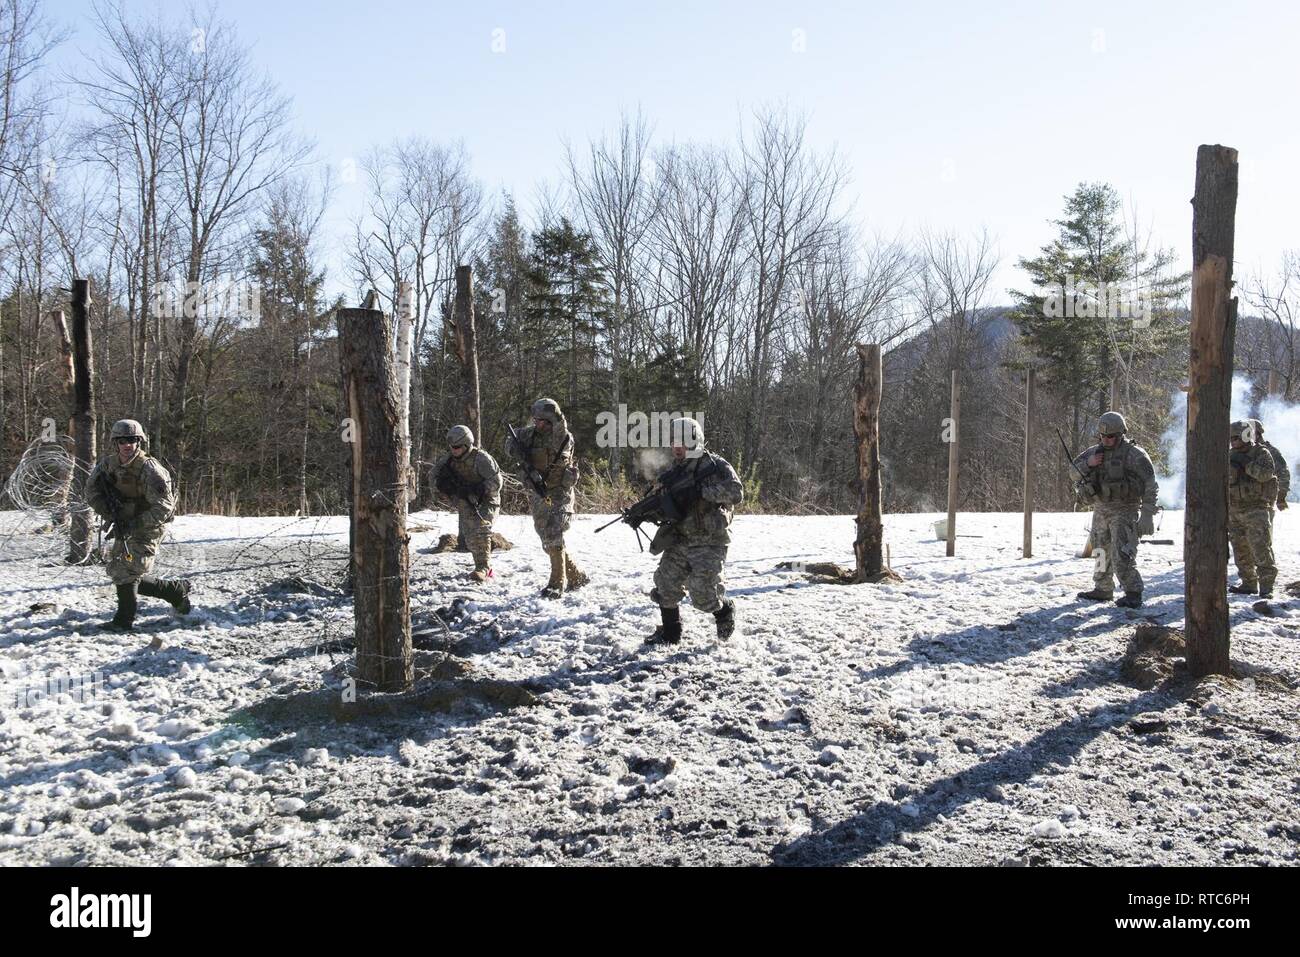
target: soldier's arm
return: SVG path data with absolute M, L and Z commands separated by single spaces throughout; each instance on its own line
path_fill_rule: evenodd
M 1282 454 L 1274 447 L 1270 446 L 1269 450 L 1273 460 L 1275 472 L 1279 485 L 1279 497 L 1285 499 L 1289 493 L 1290 479 L 1290 469 Z
M 574 441 L 570 433 L 564 443 L 563 451 L 555 462 L 555 468 L 559 470 L 558 489 L 566 492 L 577 484 L 578 476 L 578 470 L 575 465 Z
M 1073 463 L 1074 467 L 1082 471 L 1086 475 L 1090 477 L 1097 467 L 1088 464 L 1088 458 L 1097 451 L 1097 446 L 1087 448 L 1083 451 L 1075 458 Z
M 1141 452 L 1133 466 L 1143 485 L 1142 506 L 1143 511 L 1154 511 L 1156 507 L 1159 489 L 1152 461 L 1145 451 Z
M 107 502 L 100 486 L 99 478 L 104 471 L 101 463 L 97 463 L 90 473 L 85 488 L 84 493 L 87 503 L 97 515 L 105 519 L 109 518 Z
M 1252 479 L 1261 483 L 1266 482 L 1275 477 L 1272 454 L 1262 447 L 1256 447 L 1254 451 L 1248 456 L 1244 469 L 1247 475 Z
M 707 501 L 724 505 L 738 505 L 743 499 L 743 486 L 733 467 L 724 460 L 718 459 L 719 468 L 705 479 L 700 490 L 701 497 Z
M 530 425 L 516 430 L 519 439 L 518 443 L 507 434 L 505 445 L 507 453 L 517 460 L 522 460 L 526 458 L 525 448 L 531 441 L 534 427 Z
M 137 526 L 148 526 L 155 530 L 159 529 L 173 517 L 175 509 L 175 499 L 170 486 L 170 478 L 166 470 L 151 460 L 144 469 L 144 494 L 148 507 L 147 511 L 137 519 Z
M 497 464 L 490 454 L 480 450 L 476 465 L 476 470 L 483 483 L 486 497 L 491 498 L 498 494 L 502 486 L 501 472 Z

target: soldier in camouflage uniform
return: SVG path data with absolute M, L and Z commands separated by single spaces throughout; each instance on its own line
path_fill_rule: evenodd
M 714 615 L 719 639 L 727 639 L 735 628 L 735 602 L 724 597 L 723 569 L 730 541 L 729 527 L 736 507 L 743 499 L 743 487 L 733 467 L 726 460 L 704 449 L 704 434 L 698 421 L 680 417 L 669 425 L 674 464 L 658 481 L 676 486 L 684 477 L 695 476 L 694 486 L 675 503 L 683 517 L 660 525 L 649 551 L 662 556 L 655 574 L 651 597 L 660 608 L 662 622 L 646 643 L 677 643 L 682 636 L 679 602 L 688 591 L 694 608 Z
M 469 577 L 481 583 L 492 575 L 490 560 L 492 526 L 500 507 L 501 472 L 490 453 L 476 446 L 472 431 L 465 425 L 456 425 L 447 432 L 449 452 L 438 461 L 433 470 L 433 485 L 456 505 L 459 516 L 459 534 L 473 556 L 475 566 Z
M 574 490 L 579 473 L 575 460 L 574 440 L 558 403 L 548 398 L 539 398 L 531 406 L 532 424 L 518 430 L 519 444 L 507 438 L 508 451 L 516 458 L 524 461 L 528 466 L 521 478 L 528 495 L 533 523 L 551 563 L 550 577 L 542 592 L 543 597 L 555 598 L 586 583 L 587 577 L 576 567 L 566 549 L 564 535 L 571 525 L 575 504 Z M 534 486 L 535 481 L 545 490 L 541 495 Z
M 1238 594 L 1259 594 L 1264 598 L 1270 597 L 1277 574 L 1271 540 L 1273 507 L 1278 495 L 1278 482 L 1275 475 L 1273 457 L 1268 450 L 1256 442 L 1256 431 L 1249 421 L 1239 421 L 1231 423 L 1230 432 L 1231 436 L 1228 531 L 1240 583 L 1229 587 L 1229 591 Z
M 1269 451 L 1273 459 L 1275 474 L 1278 484 L 1278 489 L 1276 506 L 1278 510 L 1286 510 L 1290 484 L 1290 469 L 1288 464 L 1280 451 L 1270 443 L 1264 440 L 1264 427 L 1261 421 L 1257 419 L 1250 419 L 1249 422 L 1254 426 L 1256 443 Z
M 1084 474 L 1075 487 L 1081 500 L 1093 506 L 1091 540 L 1096 556 L 1093 590 L 1077 593 L 1079 599 L 1105 601 L 1114 598 L 1114 578 L 1118 577 L 1125 595 L 1116 601 L 1117 605 L 1134 609 L 1142 605 L 1143 582 L 1135 564 L 1140 537 L 1153 534 L 1158 488 L 1151 460 L 1145 451 L 1125 438 L 1127 427 L 1121 414 L 1111 411 L 1100 416 L 1098 427 L 1099 444 L 1086 450 L 1075 459 L 1074 466 Z
M 174 516 L 175 500 L 167 470 L 146 453 L 147 439 L 139 422 L 132 420 L 119 420 L 112 425 L 110 438 L 115 450 L 98 463 L 90 473 L 85 490 L 86 501 L 101 518 L 114 524 L 113 543 L 106 568 L 117 592 L 117 609 L 113 619 L 102 626 L 106 630 L 127 632 L 132 630 L 137 608 L 137 594 L 167 600 L 180 615 L 192 611 L 188 596 L 192 585 L 187 579 L 157 579 L 148 574 L 154 564 L 165 525 Z M 116 515 L 109 503 L 114 492 L 120 503 Z

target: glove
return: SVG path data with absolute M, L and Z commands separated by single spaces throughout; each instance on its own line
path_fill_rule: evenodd
M 1154 534 L 1154 516 L 1153 512 L 1144 509 L 1141 514 L 1138 525 L 1138 531 L 1139 537 L 1150 536 Z
M 1230 462 L 1235 468 L 1244 469 L 1247 463 L 1247 454 L 1243 451 L 1232 451 L 1229 456 Z
M 460 484 L 456 477 L 448 470 L 442 470 L 437 475 L 435 479 L 435 487 L 446 496 L 453 497 L 458 493 Z

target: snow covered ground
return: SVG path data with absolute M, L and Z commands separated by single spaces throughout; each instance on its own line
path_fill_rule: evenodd
M 957 558 L 945 558 L 930 515 L 889 516 L 885 531 L 902 584 L 849 586 L 816 583 L 777 562 L 851 561 L 852 519 L 746 516 L 736 519 L 728 585 L 738 601 L 738 634 L 719 644 L 710 618 L 685 609 L 687 640 L 674 652 L 641 648 L 658 617 L 647 597 L 654 563 L 622 525 L 594 537 L 598 516 L 578 517 L 571 547 L 593 584 L 555 603 L 537 597 L 546 565 L 527 517 L 505 516 L 497 526 L 518 547 L 496 555 L 497 577 L 481 588 L 464 580 L 468 555 L 422 553 L 455 523 L 450 514 L 412 515 L 412 600 L 420 669 L 438 677 L 437 692 L 345 720 L 340 709 L 352 607 L 337 591 L 346 532 L 343 519 L 181 517 L 170 528 L 165 565 L 194 575 L 196 612 L 184 621 L 145 598 L 136 635 L 101 634 L 93 626 L 111 613 L 111 590 L 101 569 L 59 566 L 51 540 L 17 512 L 0 515 L 0 670 L 0 864 L 437 863 L 1295 864 L 1300 843 L 1300 759 L 1295 691 L 1300 670 L 1300 601 L 1280 591 L 1266 614 L 1233 596 L 1233 658 L 1258 677 L 1207 680 L 1182 695 L 1125 684 L 1117 665 L 1137 623 L 1181 624 L 1181 513 L 1167 512 L 1159 536 L 1177 544 L 1142 548 L 1148 605 L 1137 612 L 1074 601 L 1090 581 L 1091 562 L 1075 557 L 1086 535 L 1087 515 L 1037 515 L 1034 559 L 1019 558 L 1020 515 L 961 515 Z M 1300 579 L 1300 509 L 1278 514 L 1280 584 Z M 85 682 L 58 692 L 67 675 Z

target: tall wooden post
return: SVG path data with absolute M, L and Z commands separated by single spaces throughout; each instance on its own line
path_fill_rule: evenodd
M 1237 301 L 1231 294 L 1238 173 L 1237 151 L 1226 147 L 1203 145 L 1198 148 L 1193 209 L 1190 369 L 1187 418 L 1185 541 L 1184 557 L 1187 661 L 1191 675 L 1229 674 L 1229 631 L 1226 586 L 1227 571 L 1228 441 Z
M 415 498 L 416 484 L 411 467 L 411 444 L 410 409 L 412 354 L 412 330 L 415 308 L 414 283 L 402 281 L 399 285 L 395 308 L 396 332 L 395 355 L 398 392 L 401 404 L 400 419 L 402 432 L 403 472 L 406 477 L 408 503 Z
M 455 329 L 456 352 L 462 365 L 464 403 L 466 423 L 478 440 L 482 440 L 480 421 L 480 397 L 472 282 L 472 270 L 470 266 L 457 266 L 456 271 L 456 289 L 453 313 Z
M 947 537 L 946 555 L 950 557 L 955 555 L 956 513 L 958 494 L 959 430 L 960 408 L 960 386 L 958 372 L 955 368 L 951 375 L 950 443 L 949 448 Z
M 393 349 L 393 325 L 391 319 L 380 310 L 340 309 L 337 314 L 344 403 L 352 428 L 351 473 L 355 627 L 358 681 L 382 692 L 408 691 L 414 682 L 410 622 L 406 485 L 402 465 L 401 405 Z
M 1025 437 L 1023 472 L 1024 492 L 1023 500 L 1024 516 L 1022 554 L 1024 558 L 1032 557 L 1032 523 L 1034 504 L 1033 414 L 1035 397 L 1035 370 L 1031 368 L 1027 371 L 1026 390 Z
M 1281 381 L 1275 369 L 1270 369 L 1268 374 L 1267 389 L 1267 393 L 1269 396 L 1282 394 Z
M 854 390 L 855 400 L 854 432 L 857 445 L 857 473 L 859 497 L 855 546 L 856 580 L 862 583 L 883 572 L 883 526 L 882 522 L 879 441 L 879 413 L 882 391 L 882 362 L 880 344 L 857 344 L 859 362 L 857 383 Z
M 72 286 L 72 326 L 71 337 L 73 380 L 72 413 L 70 420 L 71 431 L 74 442 L 74 479 L 87 476 L 95 464 L 97 420 L 94 408 L 93 379 L 94 368 L 91 337 L 90 314 L 91 303 L 89 279 L 74 279 Z M 86 561 L 90 551 L 90 512 L 85 509 L 75 509 L 72 516 L 68 562 L 79 563 Z

